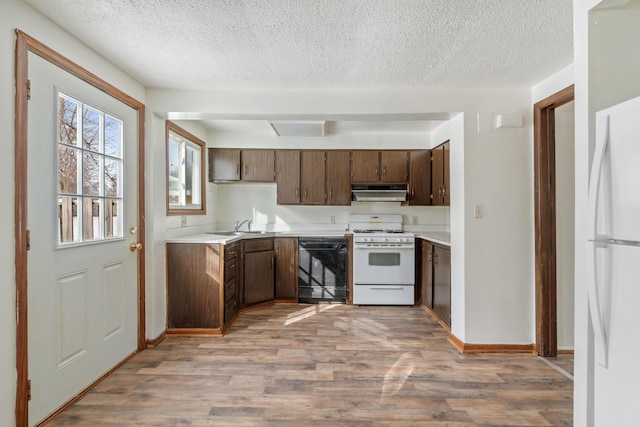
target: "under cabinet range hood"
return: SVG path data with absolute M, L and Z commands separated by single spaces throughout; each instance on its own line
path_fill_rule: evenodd
M 407 184 L 352 184 L 352 200 L 358 202 L 405 202 L 407 197 Z

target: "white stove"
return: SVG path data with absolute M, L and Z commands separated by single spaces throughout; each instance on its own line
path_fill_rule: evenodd
M 398 214 L 371 215 L 363 214 L 352 214 L 350 218 L 350 229 L 354 234 L 353 269 L 353 303 L 361 305 L 413 305 L 415 300 L 414 292 L 415 276 L 415 241 L 414 234 L 402 230 L 402 215 Z

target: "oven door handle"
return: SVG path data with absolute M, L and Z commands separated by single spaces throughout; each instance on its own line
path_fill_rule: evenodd
M 374 250 L 413 250 L 415 249 L 415 245 L 411 244 L 409 245 L 395 246 L 371 246 L 368 244 L 357 244 L 357 242 L 354 246 L 355 249 Z

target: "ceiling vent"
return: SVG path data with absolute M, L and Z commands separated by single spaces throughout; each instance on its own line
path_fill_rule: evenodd
M 279 137 L 321 137 L 325 136 L 326 130 L 326 121 L 279 121 L 275 122 L 271 121 L 269 123 Z

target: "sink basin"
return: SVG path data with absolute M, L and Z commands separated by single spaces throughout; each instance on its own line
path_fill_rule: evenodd
M 224 236 L 233 236 L 252 235 L 258 235 L 267 233 L 264 231 L 215 231 L 213 232 L 208 232 L 207 234 L 219 235 Z

